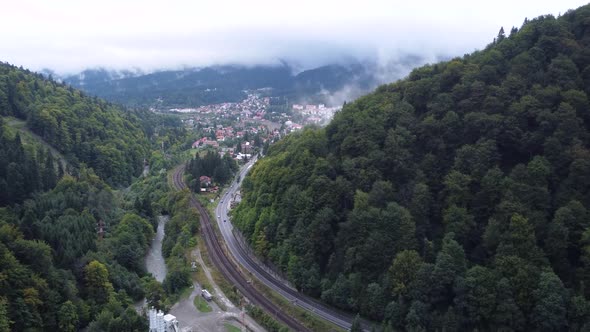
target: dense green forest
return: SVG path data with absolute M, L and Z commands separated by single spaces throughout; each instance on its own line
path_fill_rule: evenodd
M 165 258 L 168 269 L 168 273 L 166 278 L 163 283 L 164 290 L 169 294 L 175 294 L 187 287 L 192 286 L 192 282 L 190 273 L 189 262 L 185 253 L 186 249 L 196 246 L 196 238 L 193 236 L 197 233 L 199 226 L 199 214 L 197 210 L 189 205 L 190 195 L 189 190 L 185 190 L 174 193 L 171 193 L 168 198 L 168 210 L 172 217 L 168 222 L 165 229 L 166 235 L 162 247 L 162 253 Z
M 57 149 L 76 167 L 83 163 L 94 169 L 99 176 L 110 184 L 115 185 L 129 184 L 133 177 L 141 173 L 144 158 L 149 158 L 149 145 L 148 138 L 141 125 L 141 121 L 134 113 L 99 99 L 86 96 L 82 92 L 51 80 L 46 80 L 40 75 L 0 62 L 0 115 L 16 117 L 27 121 L 27 125 L 31 130 Z
M 33 192 L 49 190 L 53 188 L 63 172 L 62 167 L 58 165 L 50 151 L 38 145 L 33 145 L 25 146 L 21 139 L 20 133 L 7 126 L 3 118 L 0 117 L 0 206 L 5 206 L 9 204 L 22 202 L 26 198 Z
M 186 172 L 188 175 L 188 182 L 191 189 L 196 192 L 200 192 L 201 184 L 199 180 L 201 176 L 205 176 L 210 177 L 215 184 L 224 185 L 229 182 L 230 182 L 233 176 L 238 170 L 238 165 L 234 159 L 228 154 L 224 154 L 222 158 L 219 153 L 214 151 L 208 151 L 201 157 L 198 151 L 194 157 L 186 163 Z
M 187 245 L 181 234 L 196 232 L 195 221 L 187 227 L 181 227 L 189 216 L 179 208 L 182 202 L 174 195 L 169 196 L 166 169 L 178 163 L 176 152 L 188 146 L 187 134 L 177 118 L 165 117 L 138 110 L 127 110 L 98 99 L 86 97 L 83 93 L 22 69 L 3 64 L 0 68 L 0 195 L 0 331 L 39 331 L 44 330 L 75 331 L 84 328 L 88 331 L 146 331 L 148 321 L 136 312 L 132 303 L 147 298 L 148 304 L 164 309 L 170 306 L 168 297 L 186 285 L 187 263 L 178 257 L 169 263 L 169 277 L 163 286 L 147 273 L 143 261 L 155 230 L 157 214 L 169 212 L 173 215 L 166 241 Z M 144 158 L 151 163 L 149 176 L 135 180 L 132 186 L 122 191 L 114 191 L 110 185 L 120 187 L 129 183 L 143 170 Z M 52 155 L 51 146 L 63 153 L 64 158 Z
M 282 269 L 297 288 L 332 305 L 384 323 L 385 330 L 580 330 L 590 328 L 590 141 L 590 6 L 585 6 L 558 17 L 544 16 L 525 21 L 521 29 L 501 30 L 493 42 L 483 50 L 447 61 L 415 69 L 406 79 L 379 87 L 377 91 L 345 106 L 325 129 L 307 130 L 274 144 L 243 181 L 243 200 L 233 213 L 233 220 L 259 254 Z
M 148 221 L 132 213 L 124 214 L 112 192 L 91 170 L 81 169 L 79 179 L 68 176 L 63 177 L 54 189 L 11 209 L 2 208 L 0 218 L 0 299 L 0 331 L 47 330 L 74 331 L 81 327 L 88 326 L 90 331 L 106 331 L 122 327 L 129 331 L 147 329 L 146 321 L 138 315 L 130 304 L 146 295 L 139 275 L 146 275 L 142 263 L 144 254 L 151 240 L 153 229 Z M 100 242 L 97 231 L 100 220 L 109 234 Z

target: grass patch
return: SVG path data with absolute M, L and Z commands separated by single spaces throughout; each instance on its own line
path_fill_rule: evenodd
M 202 288 L 207 289 L 211 289 L 211 284 L 210 286 L 209 281 L 202 267 L 198 261 L 197 263 L 197 270 L 192 274 L 193 278 Z
M 201 254 L 204 262 L 209 268 L 212 278 L 216 285 L 218 285 L 221 290 L 225 295 L 234 305 L 239 306 L 241 299 L 241 297 L 238 293 L 236 288 L 230 284 L 212 264 L 209 257 L 208 252 L 205 250 L 201 250 Z M 204 244 L 201 244 L 205 241 L 200 241 L 200 248 L 204 249 Z
M 173 169 L 168 170 L 167 175 L 167 180 L 169 187 L 172 191 L 176 191 L 176 189 L 174 185 L 173 175 L 177 167 L 171 168 Z
M 340 327 L 309 312 L 301 308 L 294 305 L 282 296 L 261 283 L 257 278 L 248 273 L 254 287 L 261 293 L 268 298 L 284 312 L 293 317 L 312 331 L 335 331 L 339 332 L 346 331 Z
M 205 313 L 211 312 L 212 310 L 211 306 L 209 305 L 205 299 L 200 296 L 195 296 L 194 300 L 194 304 L 198 311 Z
M 193 280 L 200 284 L 202 288 L 209 290 L 210 292 L 214 291 L 213 286 L 212 288 L 209 280 L 204 271 L 204 267 L 197 261 L 197 271 L 193 272 L 192 276 Z M 227 307 L 223 301 L 221 300 L 220 296 L 213 296 L 213 300 L 219 307 L 222 311 L 227 311 Z
M 241 332 L 241 329 L 229 323 L 225 323 L 224 326 L 227 332 Z
M 246 308 L 247 313 L 261 325 L 270 332 L 278 332 L 289 331 L 289 329 L 281 323 L 267 313 L 261 309 L 253 305 L 247 305 Z
M 26 126 L 26 121 L 13 117 L 4 117 L 8 126 L 8 132 L 12 135 L 18 133 L 20 134 L 22 142 L 25 145 L 39 146 L 52 152 L 53 157 L 59 160 L 59 164 L 64 170 L 68 163 L 63 155 L 54 147 L 45 141 L 44 139 L 33 132 Z
M 180 300 L 185 299 L 189 297 L 193 290 L 193 288 L 189 286 L 189 287 L 184 288 L 181 292 L 173 294 L 169 294 L 168 297 L 168 301 L 171 303 L 169 304 L 173 304 L 180 301 Z
M 212 300 L 213 301 L 215 302 L 222 311 L 227 311 L 227 307 L 225 303 L 222 300 L 220 296 L 214 296 Z
M 211 218 L 212 219 L 216 220 L 216 218 L 215 209 L 218 204 L 220 200 L 216 198 L 218 194 L 195 194 L 195 195 L 199 201 L 208 212 Z M 211 203 L 210 199 L 214 199 L 214 203 Z
M 5 116 L 7 117 L 4 117 L 8 125 L 17 129 L 20 129 L 25 127 L 26 125 L 26 121 L 10 116 Z
M 184 159 L 182 160 L 188 160 L 194 158 L 197 151 L 198 150 L 194 149 L 190 148 L 192 149 L 184 150 L 181 152 L 180 153 L 180 157 Z

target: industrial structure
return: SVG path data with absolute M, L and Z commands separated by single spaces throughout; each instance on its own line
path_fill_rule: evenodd
M 169 314 L 165 314 L 160 310 L 158 310 L 152 307 L 149 311 L 149 332 L 179 332 L 178 321 L 174 315 Z

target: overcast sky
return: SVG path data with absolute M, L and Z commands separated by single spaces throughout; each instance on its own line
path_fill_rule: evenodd
M 417 53 L 427 57 L 438 55 L 460 55 L 482 48 L 494 38 L 501 25 L 508 31 L 513 26 L 520 27 L 525 17 L 532 18 L 544 14 L 559 14 L 586 4 L 582 1 L 566 0 L 520 1 L 516 0 L 464 1 L 328 0 L 251 0 L 245 1 L 199 0 L 188 1 L 176 0 L 67 0 L 19 0 L 3 2 L 0 17 L 0 60 L 36 70 L 50 68 L 62 73 L 78 71 L 85 68 L 102 66 L 115 69 L 136 68 L 147 70 L 232 63 L 250 64 L 273 63 L 283 59 L 308 67 L 354 58 L 360 59 L 375 58 L 384 61 L 405 53 Z

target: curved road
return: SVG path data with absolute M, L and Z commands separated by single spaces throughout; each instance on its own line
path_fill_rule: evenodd
M 225 254 L 213 229 L 208 213 L 196 199 L 191 192 L 190 201 L 191 206 L 197 208 L 200 214 L 200 219 L 201 229 L 210 256 L 213 263 L 225 277 L 228 280 L 239 289 L 241 293 L 253 303 L 259 306 L 267 312 L 273 314 L 274 312 L 276 317 L 291 329 L 297 331 L 310 331 L 296 320 L 278 309 L 273 303 L 250 284 L 246 278 Z M 175 169 L 173 176 L 174 186 L 179 190 L 187 187 L 183 180 L 184 165 Z
M 256 258 L 249 255 L 242 242 L 238 240 L 233 232 L 233 227 L 228 216 L 229 206 L 235 194 L 239 189 L 239 185 L 235 177 L 226 193 L 220 200 L 220 202 L 216 208 L 217 222 L 229 250 L 231 254 L 237 262 L 250 272 L 256 276 L 259 280 L 294 304 L 336 325 L 345 329 L 350 329 L 354 318 L 351 316 L 333 309 L 314 299 L 299 292 L 279 277 L 272 273 Z M 239 176 L 242 180 L 256 161 L 255 157 L 240 170 Z

